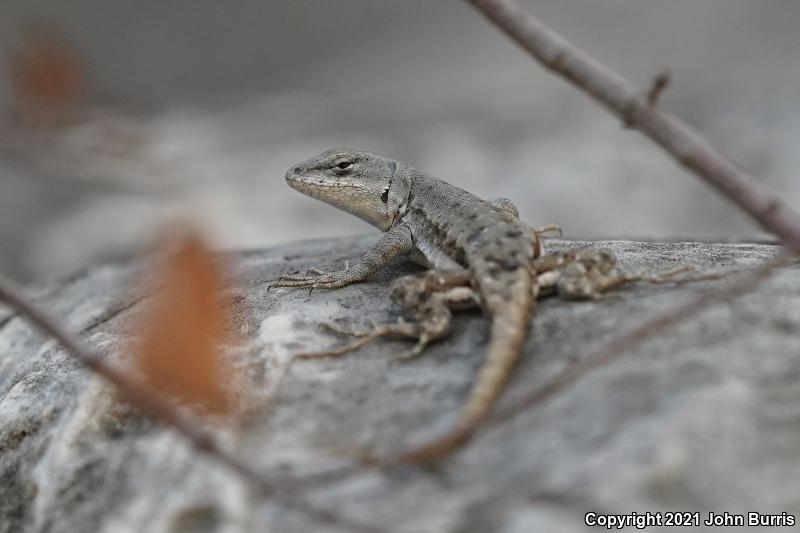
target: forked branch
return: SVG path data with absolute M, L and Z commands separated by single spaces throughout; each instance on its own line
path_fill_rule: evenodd
M 633 84 L 569 42 L 517 4 L 516 0 L 467 0 L 544 66 L 567 80 L 618 116 L 626 126 L 639 130 L 663 148 L 678 161 L 736 204 L 760 224 L 763 229 L 774 234 L 793 250 L 800 253 L 800 216 L 768 188 L 726 158 L 715 149 L 692 128 L 675 116 L 660 109 L 647 101 L 657 99 L 660 89 L 650 92 L 650 98 L 636 88 Z

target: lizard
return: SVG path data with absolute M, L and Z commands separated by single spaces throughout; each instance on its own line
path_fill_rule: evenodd
M 390 292 L 411 320 L 377 326 L 366 332 L 347 332 L 362 338 L 340 349 L 301 355 L 307 358 L 343 355 L 382 335 L 394 335 L 417 339 L 415 347 L 401 358 L 416 358 L 428 344 L 448 336 L 451 328 L 451 309 L 481 308 L 490 322 L 485 360 L 454 424 L 446 433 L 396 456 L 398 462 L 426 463 L 442 459 L 468 441 L 491 412 L 520 357 L 538 296 L 554 292 L 567 299 L 592 299 L 617 286 L 634 281 L 664 282 L 686 267 L 656 275 L 614 272 L 616 260 L 611 249 L 585 248 L 564 252 L 544 254 L 540 234 L 556 226 L 534 228 L 520 220 L 517 208 L 509 199 L 486 200 L 397 160 L 346 148 L 333 148 L 290 168 L 284 177 L 289 185 L 299 192 L 353 214 L 383 231 L 382 237 L 355 264 L 335 273 L 312 269 L 304 275 L 284 275 L 269 287 L 323 288 L 334 289 L 361 282 L 401 255 L 429 269 L 425 273 L 405 276 L 392 282 Z

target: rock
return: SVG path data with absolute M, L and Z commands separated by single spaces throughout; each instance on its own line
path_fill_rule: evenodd
M 719 303 L 654 337 L 584 377 L 548 401 L 507 422 L 487 426 L 470 445 L 433 471 L 410 468 L 370 471 L 308 489 L 304 500 L 349 520 L 396 532 L 569 531 L 583 527 L 584 514 L 677 510 L 779 513 L 795 509 L 800 501 L 800 360 L 797 356 L 797 335 L 800 330 L 800 272 L 795 265 L 781 269 L 749 295 Z M 250 406 L 238 430 L 220 430 L 221 439 L 263 472 L 286 477 L 321 471 L 344 462 L 335 451 L 358 446 L 393 453 L 445 430 L 463 400 L 483 357 L 487 327 L 479 312 L 458 315 L 452 336 L 412 363 L 390 366 L 391 357 L 407 348 L 403 341 L 380 341 L 341 359 L 288 362 L 294 352 L 330 347 L 346 340 L 317 326 L 327 320 L 352 328 L 395 319 L 399 311 L 388 298 L 387 281 L 419 268 L 401 263 L 363 284 L 336 291 L 267 290 L 268 281 L 285 272 L 316 266 L 333 269 L 357 258 L 373 238 L 321 240 L 230 255 L 245 344 L 228 355 L 250 380 L 242 394 Z M 191 448 L 180 436 L 143 418 L 115 398 L 114 392 L 21 318 L 0 309 L 0 532 L 96 531 L 101 532 L 297 532 L 338 530 L 294 506 L 260 497 L 228 470 Z M 594 302 L 572 303 L 549 298 L 539 304 L 523 359 L 501 403 L 506 404 L 549 381 L 557 372 L 642 321 L 721 281 L 683 284 L 633 285 Z M 64 281 L 32 287 L 30 295 L 110 358 L 119 358 L 131 318 L 142 308 L 136 289 L 143 265 L 127 262 L 93 268 Z M 664 270 L 690 264 L 702 272 L 728 272 L 751 268 L 778 253 L 776 246 L 760 245 L 611 241 L 590 244 L 612 247 L 624 268 Z M 587 243 L 548 241 L 552 249 Z

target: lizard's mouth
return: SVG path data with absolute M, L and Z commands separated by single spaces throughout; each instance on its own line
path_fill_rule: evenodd
M 291 169 L 285 173 L 285 179 L 290 186 L 292 186 L 295 182 L 300 180 L 301 176 L 292 169 Z
M 301 175 L 291 171 L 286 174 L 285 178 L 290 187 L 304 193 L 310 193 L 316 191 L 323 191 L 331 188 L 333 184 L 327 182 L 323 177 L 307 176 Z
M 285 178 L 289 186 L 299 191 L 304 192 L 316 187 L 322 186 L 322 179 L 305 176 L 301 175 L 290 170 L 286 173 Z
M 290 171 L 286 175 L 286 180 L 289 186 L 303 194 L 320 200 L 345 210 L 353 212 L 353 206 L 349 204 L 354 202 L 361 203 L 356 200 L 363 194 L 363 188 L 350 182 L 334 181 L 321 175 L 304 175 L 295 173 Z

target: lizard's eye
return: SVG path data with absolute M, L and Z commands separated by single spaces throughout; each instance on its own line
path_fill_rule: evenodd
M 334 171 L 340 174 L 343 174 L 348 172 L 352 169 L 353 165 L 353 161 L 346 159 L 337 161 L 334 165 Z

